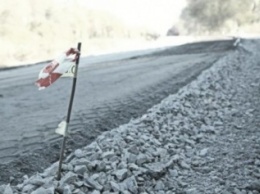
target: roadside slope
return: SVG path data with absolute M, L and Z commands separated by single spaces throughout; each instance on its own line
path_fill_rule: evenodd
M 260 162 L 259 153 L 259 117 L 257 116 L 260 111 L 259 97 L 260 59 L 257 52 L 260 46 L 260 41 L 243 41 L 243 46 L 216 62 L 213 67 L 205 71 L 193 81 L 179 90 L 176 94 L 171 95 L 155 106 L 150 109 L 143 116 L 117 128 L 102 134 L 91 144 L 74 152 L 67 158 L 63 167 L 63 177 L 60 182 L 55 180 L 57 168 L 57 162 L 43 172 L 30 178 L 26 177 L 23 183 L 11 188 L 9 185 L 0 187 L 1 192 L 13 190 L 17 193 L 54 193 L 54 189 L 60 193 L 98 193 L 107 194 L 112 192 L 133 193 L 165 193 L 169 194 L 176 193 L 200 194 L 239 193 L 251 194 L 260 192 L 259 177 L 259 166 Z
M 81 147 L 91 142 L 102 132 L 116 127 L 123 123 L 127 123 L 130 119 L 138 117 L 145 113 L 147 109 L 159 102 L 170 94 L 177 92 L 182 87 L 198 76 L 201 72 L 209 67 L 215 62 L 228 53 L 232 45 L 231 41 L 204 43 L 196 43 L 197 47 L 195 54 L 193 49 L 189 50 L 190 45 L 179 47 L 181 49 L 185 48 L 185 53 L 175 53 L 152 55 L 131 59 L 91 65 L 82 65 L 80 72 L 70 128 L 72 136 L 69 140 L 68 145 L 67 153 L 70 153 L 73 149 Z M 16 69 L 8 71 L 0 72 L 1 74 L 5 74 L 9 78 L 0 80 L 0 85 L 2 97 L 0 101 L 1 108 L 0 117 L 2 135 L 0 141 L 0 157 L 2 162 L 8 162 L 5 164 L 1 164 L 0 169 L 1 181 L 8 182 L 10 176 L 14 176 L 16 181 L 25 174 L 30 174 L 43 169 L 51 163 L 58 159 L 58 155 L 60 143 L 60 137 L 53 133 L 55 128 L 65 115 L 67 107 L 65 106 L 69 96 L 70 80 L 62 80 L 58 83 L 43 91 L 39 92 L 33 85 L 33 78 L 36 77 L 39 69 L 35 67 L 28 67 L 20 69 Z M 173 50 L 177 50 L 174 46 Z M 11 76 L 13 72 L 15 76 Z

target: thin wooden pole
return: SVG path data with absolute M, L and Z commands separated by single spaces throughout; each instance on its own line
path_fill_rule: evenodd
M 64 151 L 65 151 L 67 135 L 68 127 L 70 120 L 71 113 L 74 97 L 75 92 L 76 88 L 77 77 L 78 67 L 80 59 L 81 43 L 80 41 L 77 46 L 77 48 L 79 52 L 77 59 L 76 58 L 75 70 L 74 74 L 72 87 L 70 99 L 67 113 L 66 122 L 65 133 L 63 137 L 62 146 L 60 152 L 59 166 L 57 176 L 57 180 L 60 180 L 61 178 L 61 172 L 62 164 L 64 157 Z

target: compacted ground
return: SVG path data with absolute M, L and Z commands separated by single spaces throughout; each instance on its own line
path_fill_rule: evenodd
M 76 148 L 80 148 L 92 142 L 102 132 L 110 130 L 135 118 L 142 116 L 149 108 L 158 103 L 170 94 L 176 93 L 179 89 L 191 82 L 204 70 L 210 67 L 219 60 L 235 51 L 232 40 L 214 41 L 197 43 L 174 47 L 155 53 L 104 63 L 84 64 L 84 58 L 80 66 L 77 86 L 70 127 L 70 135 L 66 151 L 67 155 Z M 66 115 L 68 99 L 72 80 L 66 79 L 60 80 L 52 86 L 42 91 L 38 91 L 34 83 L 42 66 L 38 65 L 21 68 L 0 71 L 0 141 L 0 183 L 10 183 L 14 184 L 20 181 L 25 174 L 30 175 L 38 171 L 40 172 L 52 163 L 58 160 L 61 138 L 53 132 L 58 124 Z

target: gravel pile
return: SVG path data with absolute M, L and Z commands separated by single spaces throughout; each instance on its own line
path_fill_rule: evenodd
M 260 132 L 258 128 L 260 107 L 259 93 L 260 69 L 260 59 L 257 55 L 257 46 L 256 41 L 243 41 L 243 45 L 219 60 L 209 69 L 205 71 L 195 80 L 183 88 L 176 94 L 170 96 L 152 108 L 143 116 L 113 130 L 102 134 L 89 146 L 77 150 L 66 158 L 63 167 L 63 176 L 60 182 L 55 180 L 58 164 L 54 164 L 43 172 L 31 177 L 24 176 L 24 183 L 15 186 L 5 185 L 0 187 L 0 193 L 7 194 L 17 193 L 46 194 L 62 193 L 67 194 L 107 194 L 111 193 L 134 194 L 175 194 L 197 194 L 204 193 L 209 194 L 214 193 L 233 194 L 255 194 L 260 193 Z

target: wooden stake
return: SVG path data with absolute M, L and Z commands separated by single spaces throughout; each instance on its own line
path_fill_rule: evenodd
M 65 133 L 63 137 L 62 146 L 60 152 L 59 166 L 57 176 L 57 180 L 60 180 L 61 178 L 61 174 L 62 164 L 64 157 L 64 151 L 65 151 L 67 135 L 68 127 L 70 120 L 71 113 L 73 102 L 76 87 L 77 77 L 78 67 L 80 59 L 80 53 L 79 54 L 76 60 L 75 69 L 73 80 L 72 88 L 71 93 L 68 109 L 66 120 L 66 124 Z M 81 43 L 79 42 L 77 46 L 77 48 L 79 52 L 81 51 Z

